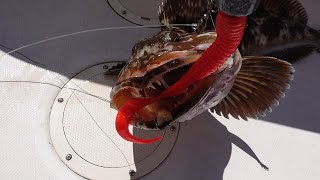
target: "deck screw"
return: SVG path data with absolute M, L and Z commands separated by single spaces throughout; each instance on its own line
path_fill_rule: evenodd
M 72 155 L 71 154 L 67 154 L 66 156 L 66 160 L 69 161 L 72 159 Z
M 59 98 L 58 101 L 60 103 L 61 103 L 65 100 L 63 98 Z
M 128 14 L 127 13 L 126 9 L 125 11 L 124 9 L 121 13 L 124 15 Z
M 108 65 L 104 65 L 103 68 L 104 69 L 109 69 Z

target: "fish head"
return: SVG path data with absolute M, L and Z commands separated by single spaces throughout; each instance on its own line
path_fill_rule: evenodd
M 122 70 L 115 85 L 112 90 L 111 97 L 111 107 L 117 110 L 129 100 L 137 98 L 150 98 L 158 96 L 169 87 L 180 79 L 200 57 L 205 50 L 214 42 L 217 36 L 215 32 L 192 33 L 176 28 L 162 31 L 154 36 L 146 39 L 136 44 L 132 51 L 132 56 L 130 60 Z M 182 116 L 186 119 L 190 119 L 205 109 L 196 107 L 203 107 L 199 105 L 207 104 L 213 99 L 218 102 L 226 95 L 232 85 L 233 80 L 239 68 L 233 67 L 236 65 L 240 67 L 241 56 L 239 52 L 236 52 L 213 74 L 208 77 L 197 82 L 192 83 L 185 92 L 172 97 L 164 98 L 154 102 L 148 105 L 136 112 L 130 124 L 136 127 L 147 129 L 163 129 L 177 119 Z M 228 77 L 224 74 L 229 68 Z M 216 93 L 216 96 L 209 96 Z M 193 109 L 197 109 L 196 113 Z M 207 97 L 211 98 L 209 101 Z

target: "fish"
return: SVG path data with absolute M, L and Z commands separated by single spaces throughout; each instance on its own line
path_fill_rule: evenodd
M 146 106 L 134 114 L 130 124 L 136 127 L 151 130 L 163 129 L 169 126 L 175 121 L 182 122 L 193 119 L 196 115 L 200 114 L 210 109 L 220 115 L 227 117 L 232 116 L 238 119 L 254 118 L 271 110 L 272 105 L 278 105 L 279 99 L 284 97 L 284 91 L 290 87 L 290 82 L 293 78 L 294 69 L 290 63 L 273 57 L 259 56 L 242 56 L 239 50 L 236 50 L 216 71 L 207 77 L 189 85 L 185 91 L 170 97 L 160 99 Z M 121 71 L 115 85 L 112 89 L 111 94 L 111 107 L 118 110 L 128 101 L 134 99 L 146 99 L 156 97 L 178 81 L 203 54 L 217 38 L 217 33 L 213 30 L 208 30 L 197 32 L 193 29 L 188 27 L 173 27 L 169 24 L 180 23 L 189 23 L 196 19 L 199 15 L 199 11 L 193 10 L 201 6 L 198 1 L 184 0 L 167 0 L 161 6 L 159 12 L 159 19 L 166 27 L 153 36 L 142 40 L 134 45 L 131 58 Z M 166 9 L 175 9 L 175 3 L 183 7 L 181 12 L 166 14 Z
M 314 52 L 320 53 L 320 31 L 312 28 L 308 26 L 308 16 L 306 10 L 300 2 L 296 0 L 262 0 L 259 8 L 256 12 L 249 16 L 247 24 L 247 28 L 241 44 L 239 48 L 243 55 L 265 55 L 287 60 L 293 63 L 298 61 L 308 56 Z
M 308 15 L 302 4 L 297 0 L 261 0 L 260 4 L 256 11 L 247 17 L 247 26 L 240 45 L 239 48 L 240 53 L 244 56 L 269 56 L 274 57 L 288 61 L 291 63 L 297 62 L 315 52 L 320 54 L 320 31 L 312 28 L 308 25 Z M 165 13 L 168 18 L 162 18 L 162 23 L 172 24 L 174 22 L 181 23 L 185 22 L 194 23 L 200 23 L 198 20 L 209 14 L 210 14 L 214 22 L 216 16 L 216 12 L 210 13 L 210 9 L 215 9 L 215 8 L 208 6 L 208 0 L 185 0 L 182 9 L 186 9 L 189 6 L 194 8 L 188 13 L 182 13 L 178 11 L 180 6 L 178 2 L 167 4 L 161 15 L 162 17 Z M 214 1 L 213 0 L 211 6 L 215 6 Z M 176 13 L 178 15 L 171 16 Z

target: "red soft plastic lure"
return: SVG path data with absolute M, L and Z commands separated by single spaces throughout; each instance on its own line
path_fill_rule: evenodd
M 246 21 L 247 17 L 236 17 L 227 15 L 221 12 L 219 12 L 217 16 L 216 23 L 216 27 L 217 37 L 213 44 L 210 46 L 194 64 L 186 74 L 177 82 L 167 89 L 159 96 L 147 99 L 140 98 L 127 101 L 119 110 L 116 119 L 116 129 L 119 135 L 124 139 L 131 142 L 141 144 L 146 144 L 155 142 L 162 139 L 162 137 L 158 137 L 151 139 L 142 139 L 134 136 L 128 131 L 129 124 L 131 120 L 137 111 L 146 106 L 150 104 L 163 98 L 174 96 L 184 92 L 187 87 L 194 82 L 201 80 L 205 78 L 216 71 L 237 48 L 242 38 L 245 29 Z

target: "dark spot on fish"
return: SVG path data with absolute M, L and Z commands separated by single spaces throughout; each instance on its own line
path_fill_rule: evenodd
M 306 38 L 305 30 L 305 26 L 303 26 L 299 24 L 293 24 L 295 25 L 291 25 L 289 29 L 288 27 L 288 32 L 289 32 L 291 37 L 294 38 L 300 39 L 301 38 Z M 300 38 L 297 36 L 301 36 Z
M 264 35 L 268 37 L 268 40 L 273 40 L 279 37 L 281 31 L 284 27 L 284 22 L 278 18 L 272 17 L 267 17 L 269 18 L 265 18 L 264 22 L 260 27 L 260 32 Z
M 296 36 L 298 33 L 296 29 L 294 28 L 289 28 L 289 32 L 292 37 L 296 37 Z

